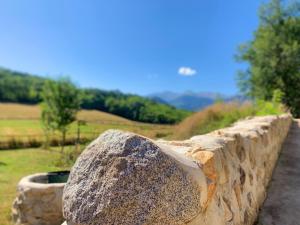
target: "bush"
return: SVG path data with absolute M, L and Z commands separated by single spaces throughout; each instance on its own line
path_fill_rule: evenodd
M 68 146 L 66 150 L 64 152 L 60 153 L 60 156 L 55 163 L 56 166 L 61 167 L 69 167 L 73 166 L 73 165 L 78 157 L 81 153 L 84 150 L 85 146 L 76 145 L 74 146 Z
M 278 89 L 273 92 L 272 102 L 261 100 L 257 100 L 256 103 L 256 115 L 278 115 L 284 112 L 285 111 L 284 107 L 281 103 L 282 101 L 283 93 L 279 90 Z

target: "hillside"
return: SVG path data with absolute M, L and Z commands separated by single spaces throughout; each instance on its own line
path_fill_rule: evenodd
M 95 88 L 81 88 L 80 90 L 82 97 L 82 109 L 93 109 L 121 116 L 128 119 L 137 121 L 161 124 L 171 124 L 178 123 L 191 113 L 177 109 L 173 106 L 156 102 L 147 98 L 131 94 L 125 94 L 118 91 L 106 91 Z M 36 104 L 42 101 L 41 94 L 44 83 L 49 79 L 25 73 L 8 70 L 2 68 L 0 71 L 0 102 L 8 102 L 32 104 Z
M 12 103 L 0 103 L 0 120 L 38 120 L 40 119 L 41 111 L 40 107 L 37 105 L 31 105 Z M 90 122 L 94 121 L 109 121 L 127 123 L 134 123 L 134 122 L 124 118 L 109 113 L 103 112 L 96 110 L 81 110 L 78 114 L 77 119 L 81 120 L 90 121 Z
M 32 147 L 37 147 L 41 145 L 44 139 L 44 133 L 41 125 L 40 116 L 40 107 L 37 105 L 29 105 L 10 103 L 0 103 L 0 149 Z M 156 138 L 165 137 L 171 135 L 173 131 L 173 126 L 144 123 L 132 121 L 112 114 L 95 110 L 81 110 L 78 114 L 77 118 L 86 122 L 85 124 L 80 127 L 80 138 L 83 142 L 87 142 L 96 138 L 99 134 L 108 129 L 117 129 L 135 132 L 151 138 Z M 67 140 L 68 144 L 74 144 L 77 137 L 77 123 L 75 122 L 70 125 L 67 135 Z M 51 141 L 53 145 L 57 145 L 60 138 L 59 133 L 53 133 Z
M 229 126 L 235 122 L 241 119 L 252 116 L 279 115 L 285 113 L 286 109 L 280 103 L 276 102 L 267 102 L 263 101 L 259 103 L 254 104 L 251 102 L 246 102 L 240 103 L 235 101 L 233 102 L 222 102 L 211 105 L 200 111 L 194 113 L 175 126 L 174 130 L 176 130 L 171 138 L 176 139 L 186 139 L 192 136 L 204 134 L 208 133 L 215 130 Z

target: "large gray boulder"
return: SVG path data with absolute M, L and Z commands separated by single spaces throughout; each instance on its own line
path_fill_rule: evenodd
M 200 171 L 196 163 L 184 161 L 181 161 L 180 156 L 168 154 L 168 149 L 157 145 L 147 138 L 131 133 L 112 130 L 106 132 L 88 146 L 78 159 L 71 171 L 69 179 L 65 187 L 63 197 L 63 211 L 67 224 L 94 225 L 102 225 L 115 224 L 113 225 L 154 224 L 175 225 L 188 223 L 191 219 L 196 217 L 201 211 L 201 192 L 199 182 L 191 171 L 194 169 Z

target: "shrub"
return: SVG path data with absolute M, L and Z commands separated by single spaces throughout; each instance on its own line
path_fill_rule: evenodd
M 65 152 L 60 153 L 60 156 L 55 163 L 56 166 L 61 167 L 67 167 L 65 168 L 72 166 L 75 162 L 77 158 L 81 153 L 84 150 L 85 146 L 76 145 L 74 146 L 68 146 Z

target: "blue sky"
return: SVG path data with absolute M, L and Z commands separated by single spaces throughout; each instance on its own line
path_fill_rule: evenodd
M 0 4 L 0 66 L 45 76 L 69 75 L 80 87 L 96 87 L 104 89 L 118 89 L 125 92 L 144 94 L 168 90 L 179 92 L 190 90 L 198 92 L 207 91 L 234 94 L 238 92 L 235 82 L 235 75 L 237 70 L 245 66 L 235 62 L 233 55 L 236 53 L 237 45 L 251 39 L 253 32 L 258 24 L 257 14 L 258 8 L 262 1 L 256 0 L 150 0 L 108 0 L 104 1 L 48 0 L 2 0 Z

